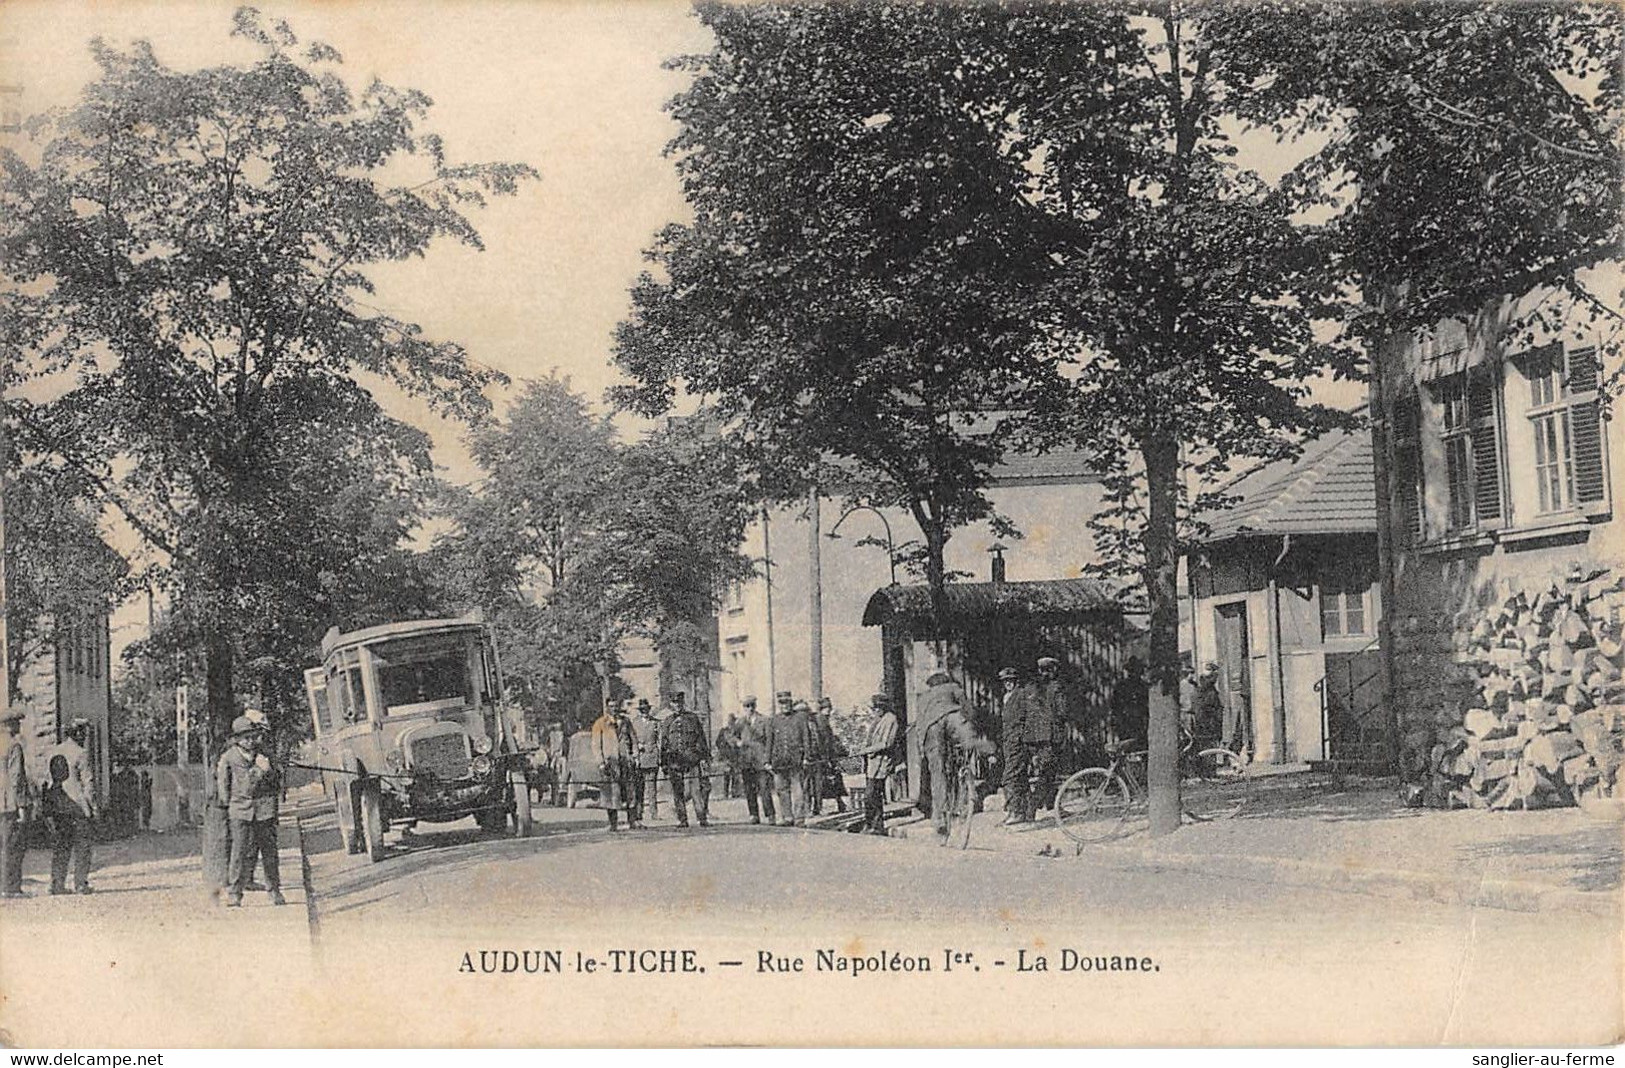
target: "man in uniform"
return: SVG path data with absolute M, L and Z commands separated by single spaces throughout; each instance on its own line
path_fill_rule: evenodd
M 871 834 L 885 835 L 884 819 L 886 784 L 894 766 L 897 734 L 897 721 L 892 709 L 891 697 L 878 692 L 871 697 L 870 705 L 872 717 L 862 751 L 866 787 L 864 828 Z
M 0 898 L 19 898 L 27 896 L 22 889 L 22 873 L 26 844 L 26 827 L 23 822 L 26 818 L 30 792 L 25 760 L 24 746 L 19 736 L 23 713 L 22 708 L 13 706 L 0 715 L 0 788 Z
M 64 732 L 63 740 L 49 750 L 46 759 L 52 798 L 50 817 L 53 828 L 53 847 L 50 894 L 59 895 L 68 893 L 67 878 L 71 860 L 74 879 L 73 891 L 82 894 L 92 893 L 88 879 L 91 862 L 91 830 L 97 809 L 89 758 L 84 746 L 90 727 L 88 720 L 80 718 L 72 721 Z
M 723 766 L 722 790 L 724 798 L 734 798 L 738 792 L 738 744 L 740 725 L 737 716 L 730 713 L 726 724 L 717 732 L 713 747 L 714 756 Z
M 232 743 L 221 756 L 216 767 L 216 797 L 226 806 L 230 827 L 230 854 L 226 906 L 239 907 L 257 855 L 263 855 L 268 887 L 273 905 L 286 904 L 280 889 L 277 830 L 278 778 L 267 756 L 259 751 L 262 739 L 262 731 L 247 716 L 239 716 L 232 725 Z
M 805 778 L 812 746 L 810 709 L 805 701 L 789 702 L 789 694 L 781 694 L 779 710 L 768 723 L 768 759 L 773 772 L 774 785 L 781 822 L 803 826 L 806 816 Z
M 738 757 L 741 779 L 751 823 L 759 824 L 764 816 L 770 824 L 776 822 L 772 791 L 772 773 L 768 760 L 767 739 L 769 719 L 760 713 L 755 696 L 748 696 L 743 699 L 744 716 L 740 724 Z
M 708 809 L 711 752 L 704 725 L 697 714 L 685 707 L 685 694 L 675 691 L 670 694 L 671 714 L 662 718 L 660 726 L 659 747 L 661 766 L 670 782 L 672 797 L 679 826 L 688 827 L 687 802 L 692 795 L 696 818 L 701 828 L 709 825 Z
M 1041 732 L 1044 725 L 1047 721 L 1048 755 L 1047 769 L 1041 779 L 1044 788 L 1036 796 L 1033 806 L 1035 810 L 1047 808 L 1053 804 L 1055 751 L 1064 741 L 1070 720 L 1066 687 L 1060 676 L 1060 661 L 1054 657 L 1044 656 L 1036 661 L 1038 680 L 1030 690 L 1035 709 L 1029 716 Z
M 640 813 L 634 825 L 641 826 L 642 820 L 655 820 L 658 806 L 657 795 L 660 758 L 659 747 L 659 723 L 653 716 L 647 699 L 638 699 L 634 713 L 628 717 L 634 737 L 634 758 L 636 766 L 632 775 L 633 792 L 631 811 Z

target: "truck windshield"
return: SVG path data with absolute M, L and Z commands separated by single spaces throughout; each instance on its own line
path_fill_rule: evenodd
M 442 634 L 398 639 L 377 644 L 370 649 L 377 672 L 378 689 L 384 715 L 401 715 L 472 703 L 473 693 L 469 670 L 469 640 L 466 634 Z

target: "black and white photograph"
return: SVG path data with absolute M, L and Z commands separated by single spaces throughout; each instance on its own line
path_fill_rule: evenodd
M 0 1047 L 48 1050 L 607 1047 L 1598 1048 L 1625 1042 L 1625 513 L 1625 432 L 1613 422 L 1625 373 L 1625 6 L 1574 0 L 398 0 L 2 0 L 0 20 Z

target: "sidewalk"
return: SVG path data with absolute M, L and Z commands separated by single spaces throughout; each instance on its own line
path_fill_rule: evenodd
M 1522 911 L 1567 911 L 1616 917 L 1620 907 L 1622 824 L 1575 809 L 1500 812 L 1403 808 L 1392 780 L 1342 780 L 1326 775 L 1303 773 L 1228 784 L 1195 808 L 1204 815 L 1236 811 L 1234 817 L 1187 823 L 1171 835 L 1151 841 L 1142 825 L 1110 843 L 1077 847 L 1046 815 L 1030 826 L 1005 827 L 997 797 L 973 821 L 970 847 L 1149 870 L 1175 868 L 1223 877 Z M 929 821 L 915 820 L 891 827 L 892 836 L 936 845 Z
M 31 848 L 25 858 L 23 887 L 29 898 L 0 901 L 0 920 L 9 928 L 70 924 L 161 925 L 182 921 L 189 927 L 217 928 L 222 932 L 251 930 L 256 934 L 309 943 L 308 926 L 298 833 L 292 819 L 284 815 L 279 831 L 279 861 L 286 906 L 273 907 L 266 892 L 248 892 L 241 909 L 228 909 L 211 900 L 202 881 L 199 829 L 186 828 L 170 832 L 147 831 L 92 846 L 91 895 L 49 895 L 51 848 Z M 257 864 L 255 878 L 263 878 Z

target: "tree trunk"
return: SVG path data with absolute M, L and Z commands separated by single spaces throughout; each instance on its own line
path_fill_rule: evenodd
M 945 549 L 947 534 L 940 523 L 933 522 L 924 526 L 927 547 L 926 570 L 932 613 L 933 642 L 938 654 L 943 660 L 946 668 L 946 643 L 949 614 L 946 587 Z
M 229 830 L 224 800 L 216 797 L 214 767 L 235 714 L 235 700 L 233 682 L 233 650 L 218 618 L 209 620 L 205 643 L 206 712 L 203 741 L 203 780 L 202 847 L 204 884 L 214 890 L 224 887 L 228 878 Z
M 1154 431 L 1140 443 L 1145 464 L 1149 502 L 1145 541 L 1145 583 L 1150 619 L 1148 669 L 1149 693 L 1148 784 L 1151 836 L 1165 835 L 1177 829 L 1182 819 L 1178 765 L 1180 725 L 1178 699 L 1179 653 L 1177 582 L 1177 516 L 1179 473 L 1179 442 L 1166 432 Z

